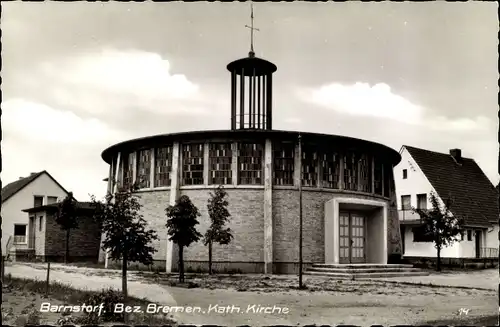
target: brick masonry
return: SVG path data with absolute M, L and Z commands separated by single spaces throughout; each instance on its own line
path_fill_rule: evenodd
M 81 216 L 79 219 L 79 228 L 70 230 L 69 249 L 71 261 L 97 261 L 99 249 L 101 234 L 97 224 L 96 224 L 91 216 Z M 42 253 L 36 257 L 49 258 L 53 260 L 62 260 L 65 254 L 66 240 L 66 233 L 56 222 L 52 213 L 45 213 L 46 223 L 42 233 L 37 232 L 45 242 Z M 37 251 L 41 250 L 38 242 L 37 244 Z
M 227 189 L 231 220 L 228 225 L 233 231 L 234 239 L 230 245 L 215 245 L 213 251 L 214 269 L 221 271 L 264 272 L 264 189 Z M 337 191 L 336 192 L 304 189 L 303 196 L 303 259 L 306 266 L 312 263 L 324 262 L 324 204 L 335 197 L 347 197 L 363 199 L 384 199 L 389 202 L 388 220 L 388 245 L 389 253 L 401 253 L 397 211 L 389 204 L 396 201 L 375 196 Z M 299 226 L 299 215 L 298 210 L 299 194 L 297 189 L 276 189 L 272 190 L 273 240 L 273 273 L 293 273 L 297 271 Z M 156 266 L 163 270 L 165 266 L 167 233 L 165 209 L 169 202 L 169 191 L 148 191 L 139 193 L 144 217 L 157 232 L 160 239 L 154 244 L 158 251 L 154 256 Z M 204 234 L 210 224 L 207 209 L 210 189 L 181 189 L 179 194 L 189 196 L 200 212 L 198 231 Z M 185 268 L 193 271 L 207 270 L 208 250 L 201 240 L 184 250 Z M 173 270 L 177 270 L 178 250 L 174 245 L 173 252 Z

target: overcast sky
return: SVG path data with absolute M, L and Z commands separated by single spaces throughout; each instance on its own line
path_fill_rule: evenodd
M 249 3 L 122 3 L 50 2 L 38 3 L 4 2 L 2 17 L 3 164 L 2 179 L 4 185 L 32 172 L 46 170 L 81 201 L 87 201 L 89 193 L 101 197 L 105 195 L 108 166 L 101 158 L 101 151 L 117 142 L 148 135 L 195 130 L 230 128 L 230 76 L 225 66 L 231 61 L 246 56 L 249 50 Z M 274 128 L 344 135 L 380 142 L 398 150 L 405 144 L 445 153 L 451 148 L 461 148 L 463 155 L 475 159 L 493 183 L 497 184 L 498 36 L 497 4 L 484 2 L 452 3 L 448 2 L 318 3 L 254 3 L 255 25 L 261 30 L 255 34 L 255 53 L 279 66 L 274 79 Z

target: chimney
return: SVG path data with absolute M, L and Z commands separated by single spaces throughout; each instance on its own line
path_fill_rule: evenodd
M 32 172 L 31 174 L 30 172 L 30 176 L 36 175 L 37 173 L 36 172 Z
M 20 180 L 24 179 L 24 177 L 19 177 L 19 181 Z
M 461 163 L 462 159 L 461 153 L 461 149 L 450 149 L 450 154 L 454 159 L 457 163 Z

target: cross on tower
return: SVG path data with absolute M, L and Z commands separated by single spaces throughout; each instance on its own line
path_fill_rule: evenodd
M 253 3 L 251 3 L 251 25 L 245 25 L 245 27 L 249 28 L 251 33 L 251 48 L 250 55 L 253 56 L 254 56 L 253 40 L 254 30 L 259 31 L 261 31 L 257 28 L 254 28 L 253 25 L 254 16 L 253 13 Z

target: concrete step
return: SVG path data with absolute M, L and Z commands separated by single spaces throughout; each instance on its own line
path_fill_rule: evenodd
M 406 272 L 387 272 L 365 273 L 357 273 L 351 274 L 347 273 L 325 272 L 310 271 L 306 271 L 305 274 L 308 275 L 313 275 L 330 277 L 338 279 L 360 279 L 383 278 L 398 277 L 421 276 L 426 276 L 430 274 L 424 271 Z
M 314 267 L 314 266 L 307 269 L 307 271 L 325 272 L 344 273 L 352 274 L 363 273 L 374 273 L 381 272 L 379 273 L 390 272 L 420 272 L 423 270 L 416 268 L 360 268 L 355 269 L 351 268 L 336 268 L 318 267 Z
M 375 269 L 398 268 L 413 268 L 413 265 L 409 264 L 325 264 L 320 263 L 316 264 L 313 264 L 312 267 L 317 268 L 331 268 L 352 269 Z

